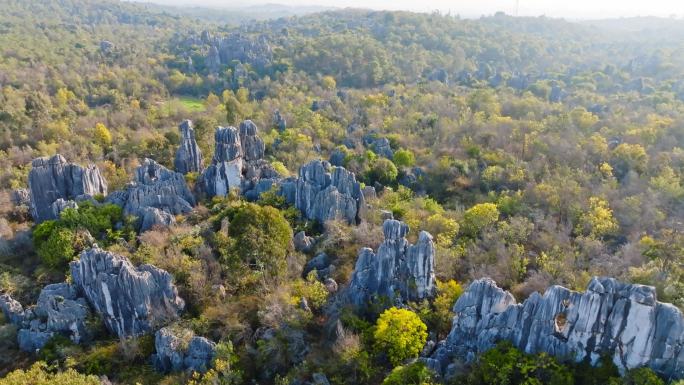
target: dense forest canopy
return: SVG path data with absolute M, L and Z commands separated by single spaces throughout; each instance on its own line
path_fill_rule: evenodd
M 155 335 L 119 340 L 100 325 L 88 343 L 77 344 L 57 335 L 35 354 L 19 351 L 16 324 L 0 319 L 0 365 L 1 383 L 98 383 L 103 375 L 114 383 L 427 384 L 447 382 L 415 357 L 450 333 L 454 303 L 470 282 L 488 276 L 521 301 L 556 284 L 583 292 L 593 276 L 611 276 L 628 283 L 654 285 L 658 300 L 684 308 L 684 21 L 648 18 L 573 22 L 545 17 L 512 17 L 501 13 L 473 20 L 451 15 L 361 10 L 320 10 L 263 9 L 226 13 L 105 0 L 0 0 L 0 291 L 25 304 L 35 304 L 44 285 L 70 280 L 68 264 L 94 243 L 139 265 L 151 264 L 170 273 L 186 308 L 174 326 L 218 343 L 212 369 L 203 373 L 158 373 L 151 364 Z M 223 197 L 201 197 L 191 212 L 173 213 L 173 227 L 156 226 L 143 233 L 126 211 L 102 197 L 64 210 L 56 219 L 37 224 L 20 192 L 28 187 L 32 159 L 60 154 L 71 163 L 96 165 L 111 191 L 126 190 L 146 157 L 173 171 L 175 152 L 184 139 L 177 126 L 190 118 L 205 167 L 218 162 L 214 149 L 218 126 L 239 126 L 248 119 L 255 123 L 264 146 L 262 162 L 285 178 L 298 176 L 302 165 L 320 158 L 353 172 L 359 187 L 374 190 L 363 220 L 322 222 L 310 219 L 273 189 L 250 201 L 234 191 Z M 360 312 L 351 310 L 338 296 L 352 279 L 361 247 L 378 250 L 383 241 L 383 220 L 390 216 L 409 225 L 408 242 L 421 245 L 421 229 L 430 233 L 433 244 L 436 297 L 392 307 L 380 302 Z M 659 384 L 669 380 L 644 367 L 620 373 L 609 359 L 596 367 L 539 354 L 527 355 L 504 342 L 472 362 L 459 362 L 449 383 L 484 384 Z M 193 194 L 203 184 L 202 172 L 189 172 L 184 178 Z M 313 246 L 300 247 L 300 230 L 312 237 Z

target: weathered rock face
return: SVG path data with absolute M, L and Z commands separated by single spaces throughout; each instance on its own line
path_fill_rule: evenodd
M 394 302 L 415 301 L 425 299 L 433 296 L 435 292 L 434 260 L 435 250 L 431 235 L 424 231 L 420 232 L 418 242 L 412 246 L 405 237 L 409 230 L 408 226 L 402 222 L 390 219 L 384 222 L 383 229 L 385 239 L 375 254 L 371 248 L 363 248 L 359 254 L 348 290 L 348 297 L 350 302 L 360 307 L 383 296 Z
M 0 297 L 0 309 L 3 313 L 6 320 L 13 324 L 17 324 L 24 320 L 24 310 L 21 304 L 17 301 L 13 299 L 10 295 L 6 294 L 2 294 Z
M 80 196 L 93 196 L 98 194 L 107 195 L 107 186 L 106 182 L 95 165 L 84 167 L 67 162 L 61 155 L 58 154 L 50 158 L 44 157 L 33 159 L 32 168 L 29 174 L 29 186 L 31 193 L 31 211 L 35 222 L 39 223 L 51 219 L 56 219 L 52 204 L 59 199 L 67 200 L 73 200 Z
M 239 129 L 232 127 L 219 127 L 215 134 L 215 150 L 211 165 L 205 170 L 200 179 L 199 187 L 202 193 L 208 197 L 219 196 L 226 196 L 233 189 L 237 189 L 249 199 L 257 199 L 260 194 L 270 189 L 273 184 L 279 182 L 280 176 L 269 163 L 263 159 L 265 151 L 265 144 L 258 134 L 257 126 L 250 120 L 245 120 L 240 125 Z
M 313 246 L 314 242 L 313 238 L 306 235 L 304 231 L 301 231 L 295 234 L 293 241 L 294 245 L 296 251 L 309 252 Z
M 181 134 L 181 142 L 175 156 L 174 166 L 176 171 L 182 174 L 186 174 L 192 172 L 201 172 L 203 165 L 203 160 L 201 152 L 196 141 L 192 121 L 186 120 L 179 125 L 179 129 Z
M 218 127 L 215 133 L 215 149 L 212 164 L 203 172 L 201 180 L 201 189 L 208 197 L 219 196 L 225 196 L 233 188 L 240 188 L 242 181 L 242 163 L 243 153 L 238 130 L 234 127 Z
M 153 355 L 152 360 L 155 368 L 161 372 L 181 371 L 185 370 L 201 372 L 207 372 L 216 353 L 216 344 L 206 338 L 193 335 L 192 331 L 188 330 L 182 330 L 178 331 L 168 327 L 158 330 L 155 334 L 155 344 L 156 354 Z
M 43 347 L 51 338 L 57 334 L 68 336 L 73 342 L 78 343 L 89 337 L 89 331 L 86 324 L 86 320 L 90 314 L 89 308 L 84 298 L 79 297 L 76 287 L 65 283 L 47 285 L 41 292 L 36 305 L 24 310 L 20 303 L 14 300 L 8 295 L 0 295 L 0 307 L 8 320 L 18 327 L 17 337 L 20 349 L 25 351 L 32 352 Z
M 358 223 L 365 208 L 365 202 L 360 185 L 357 181 L 354 174 L 341 167 L 331 167 L 328 162 L 314 160 L 301 167 L 299 173 L 299 177 L 295 183 L 294 205 L 301 211 L 306 218 L 323 222 L 335 219 L 343 219 L 350 223 Z M 280 192 L 288 199 L 290 195 L 284 185 Z
M 79 260 L 70 263 L 71 276 L 74 284 L 92 306 L 102 317 L 108 329 L 120 337 L 135 336 L 155 330 L 159 326 L 176 319 L 184 307 L 184 302 L 178 295 L 170 273 L 150 265 L 142 265 L 136 268 L 124 257 L 96 248 L 82 252 Z
M 170 170 L 150 159 L 145 159 L 142 165 L 136 169 L 134 182 L 130 184 L 125 191 L 116 192 L 107 197 L 107 202 L 118 204 L 124 208 L 124 214 L 138 217 L 140 221 L 140 231 L 145 231 L 156 225 L 166 226 L 176 221 L 172 216 L 190 212 L 195 203 L 195 199 L 188 187 L 182 174 Z
M 250 120 L 244 120 L 240 125 L 239 129 L 240 139 L 244 154 L 244 159 L 247 161 L 254 161 L 264 158 L 265 146 L 263 141 L 257 134 L 257 126 Z
M 11 199 L 14 206 L 29 206 L 31 202 L 30 193 L 28 189 L 22 189 L 16 189 L 12 191 Z
M 624 284 L 610 278 L 593 278 L 584 293 L 575 292 L 560 286 L 552 286 L 542 295 L 535 293 L 519 305 L 510 293 L 500 289 L 491 279 L 481 279 L 473 282 L 459 298 L 453 308 L 455 315 L 451 332 L 427 361 L 429 366 L 445 372 L 454 357 L 472 362 L 476 355 L 491 348 L 499 341 L 505 340 L 528 353 L 544 352 L 560 358 L 569 358 L 579 362 L 586 359 L 595 364 L 601 355 L 609 355 L 621 370 L 643 366 L 647 366 L 669 379 L 684 379 L 684 322 L 681 311 L 670 304 L 657 302 L 655 289 L 649 286 Z

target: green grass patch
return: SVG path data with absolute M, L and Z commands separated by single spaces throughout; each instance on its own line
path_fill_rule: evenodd
M 206 108 L 202 99 L 190 97 L 180 97 L 179 100 L 182 105 L 189 110 L 193 112 L 201 112 L 205 111 Z

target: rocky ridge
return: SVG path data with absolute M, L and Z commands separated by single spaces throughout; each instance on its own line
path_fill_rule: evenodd
M 608 355 L 620 370 L 646 366 L 668 379 L 684 379 L 684 321 L 681 311 L 672 305 L 657 301 L 655 289 L 649 286 L 622 283 L 612 278 L 594 277 L 584 293 L 576 292 L 560 286 L 551 286 L 543 295 L 535 292 L 522 303 L 517 303 L 512 295 L 498 287 L 495 282 L 487 278 L 474 281 L 455 303 L 452 329 L 447 338 L 439 343 L 434 353 L 425 360 L 430 367 L 448 376 L 454 367 L 450 364 L 454 358 L 469 362 L 475 359 L 476 355 L 491 348 L 499 341 L 509 341 L 518 348 L 528 353 L 544 352 L 562 359 L 570 359 L 577 362 L 588 360 L 595 365 L 601 355 Z
M 170 327 L 165 327 L 158 330 L 155 334 L 155 345 L 156 353 L 152 357 L 154 368 L 161 372 L 181 371 L 186 370 L 200 372 L 206 372 L 210 366 L 216 353 L 216 344 L 204 337 L 196 336 L 189 330 L 176 330 Z

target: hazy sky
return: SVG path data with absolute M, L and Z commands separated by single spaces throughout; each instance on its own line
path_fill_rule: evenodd
M 516 2 L 519 15 L 537 16 L 542 15 L 571 18 L 595 18 L 641 16 L 666 16 L 675 15 L 679 17 L 684 17 L 684 0 L 145 0 L 157 3 L 172 5 L 200 5 L 229 7 L 234 6 L 257 5 L 267 3 L 274 3 L 292 5 L 318 5 L 340 7 L 358 7 L 380 9 L 401 9 L 419 11 L 430 11 L 438 9 L 444 12 L 451 11 L 451 13 L 470 17 L 502 11 L 512 15 L 516 15 Z

